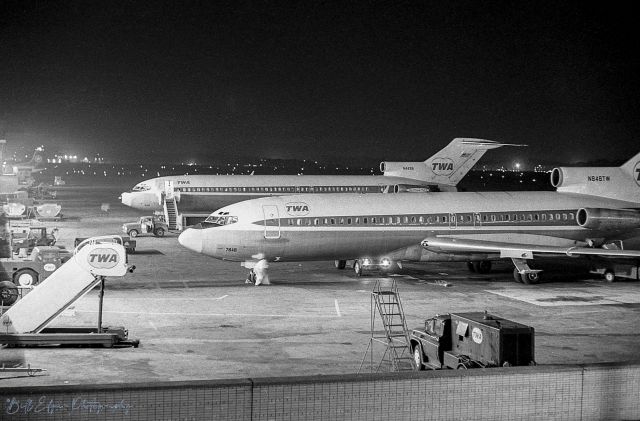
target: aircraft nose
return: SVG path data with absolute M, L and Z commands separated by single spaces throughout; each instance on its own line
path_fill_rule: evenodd
M 131 207 L 132 207 L 132 199 L 133 195 L 132 194 L 127 192 L 123 192 L 121 195 L 121 203 L 126 206 Z
M 201 254 L 203 249 L 202 231 L 204 230 L 198 229 L 188 228 L 183 232 L 179 235 L 178 240 L 181 245 L 186 248 Z

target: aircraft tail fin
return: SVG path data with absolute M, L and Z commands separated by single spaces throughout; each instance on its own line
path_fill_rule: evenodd
M 456 186 L 481 157 L 489 150 L 505 146 L 525 146 L 527 145 L 508 144 L 488 140 L 471 138 L 455 138 L 446 146 L 432 157 L 422 162 L 381 162 L 381 170 L 385 176 L 401 177 L 423 182 L 449 186 Z
M 640 182 L 640 152 L 639 152 L 620 167 L 622 171 L 629 175 L 633 176 L 635 180 Z

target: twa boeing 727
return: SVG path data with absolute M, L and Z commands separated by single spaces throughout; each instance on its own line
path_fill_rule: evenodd
M 543 255 L 600 258 L 633 261 L 640 262 L 640 251 L 624 249 L 624 241 L 640 236 L 640 153 L 622 166 L 613 168 L 556 168 L 551 176 L 557 192 L 544 192 L 422 193 L 407 195 L 361 194 L 335 195 L 299 195 L 256 199 L 227 206 L 214 213 L 204 222 L 182 233 L 178 240 L 184 247 L 219 259 L 242 262 L 247 268 L 259 261 L 302 261 L 353 258 L 356 274 L 362 273 L 362 264 L 369 259 L 388 263 L 400 261 L 451 261 L 474 262 L 476 270 L 485 271 L 490 268 L 490 259 L 510 258 L 515 266 L 514 276 L 519 282 L 536 283 L 541 271 L 530 266 L 535 258 Z
M 484 154 L 487 150 L 509 145 L 488 140 L 465 138 L 456 138 L 437 154 L 423 162 L 381 162 L 382 176 L 306 175 L 191 175 L 158 177 L 138 183 L 130 192 L 121 193 L 122 204 L 138 209 L 149 211 L 164 211 L 170 229 L 178 228 L 181 223 L 187 224 L 205 219 L 212 211 L 233 203 L 254 198 L 303 193 L 360 193 L 446 191 L 455 191 L 458 183 Z

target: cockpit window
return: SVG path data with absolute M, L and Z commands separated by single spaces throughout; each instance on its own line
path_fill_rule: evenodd
M 132 191 L 137 192 L 147 191 L 151 189 L 151 188 L 148 184 L 144 183 L 139 183 L 132 188 Z
M 239 220 L 236 216 L 222 215 L 209 215 L 211 216 L 207 217 L 204 223 L 211 224 L 219 226 L 228 225 L 235 223 Z

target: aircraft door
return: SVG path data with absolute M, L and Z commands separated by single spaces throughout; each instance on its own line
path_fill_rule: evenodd
M 174 184 L 172 180 L 165 180 L 164 183 L 164 199 L 169 200 L 173 200 L 175 196 L 174 197 L 175 192 L 174 191 Z M 163 206 L 163 198 L 159 196 L 159 204 Z
M 456 229 L 457 227 L 457 217 L 456 213 L 450 213 L 449 216 L 449 228 L 452 229 Z
M 473 218 L 474 228 L 480 228 L 482 225 L 481 221 L 481 217 L 480 213 L 477 213 L 477 212 L 473 214 Z
M 263 209 L 265 226 L 264 237 L 267 239 L 276 239 L 280 238 L 280 223 L 279 214 L 277 206 L 273 205 L 263 205 Z

